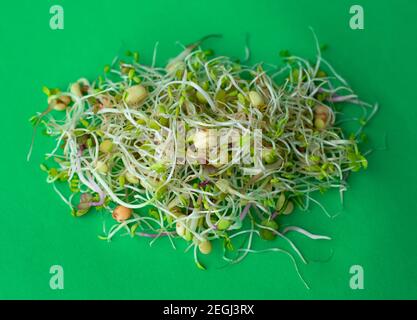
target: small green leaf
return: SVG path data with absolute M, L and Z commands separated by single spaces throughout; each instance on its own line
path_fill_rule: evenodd
M 135 76 L 135 71 L 134 69 L 130 69 L 128 73 L 128 78 L 129 80 L 133 80 L 133 79 Z
M 202 270 L 206 270 L 206 267 L 201 264 L 200 262 L 196 261 L 195 262 L 198 268 Z
M 234 249 L 234 247 L 230 238 L 226 235 L 224 235 L 224 240 L 223 244 L 225 249 L 229 251 L 233 251 Z
M 136 76 L 134 76 L 132 80 L 136 83 L 139 84 L 143 81 L 142 80 L 140 77 Z
M 51 168 L 51 170 L 50 168 L 48 172 L 49 176 L 51 176 L 53 178 L 55 178 L 58 174 L 58 170 L 55 168 Z
M 47 96 L 49 96 L 47 97 L 51 96 L 51 92 L 49 88 L 45 86 L 43 86 L 42 89 L 43 93 Z
M 359 118 L 359 123 L 361 126 L 365 126 L 367 122 L 365 118 L 361 118 L 360 120 Z
M 134 60 L 137 64 L 139 62 L 140 56 L 138 52 L 134 52 L 133 55 Z
M 285 58 L 287 58 L 291 56 L 291 54 L 289 50 L 281 50 L 279 53 L 280 57 Z
M 320 49 L 322 52 L 327 50 L 328 49 L 328 45 L 326 44 L 322 44 L 321 46 L 320 44 Z
M 131 226 L 130 233 L 132 237 L 134 236 L 136 231 L 139 226 L 139 223 L 135 223 L 132 227 Z
M 77 210 L 75 213 L 76 218 L 77 217 L 81 217 L 88 213 L 89 209 L 85 209 L 81 210 Z

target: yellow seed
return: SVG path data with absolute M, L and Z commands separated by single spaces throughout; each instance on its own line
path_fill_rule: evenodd
M 316 117 L 318 118 L 315 118 L 314 124 L 315 126 L 318 130 L 322 130 L 326 128 L 326 123 L 322 118 Z
M 263 107 L 265 104 L 263 97 L 257 92 L 255 91 L 250 91 L 249 93 L 249 97 L 251 104 L 255 107 Z
M 185 230 L 186 232 L 184 225 L 178 222 L 176 224 L 176 233 L 181 237 L 183 237 L 185 234 Z
M 71 98 L 68 96 L 62 96 L 59 98 L 59 102 L 60 101 L 66 105 L 67 105 L 71 102 Z
M 111 140 L 106 140 L 102 141 L 99 148 L 101 152 L 105 153 L 109 153 L 112 152 L 113 146 L 113 144 Z
M 141 85 L 136 85 L 126 89 L 127 96 L 126 97 L 126 103 L 130 106 L 136 105 L 142 102 L 147 98 L 148 94 L 148 93 L 145 87 Z
M 132 215 L 132 209 L 123 206 L 119 206 L 114 209 L 112 216 L 116 221 L 121 222 L 125 221 L 131 217 Z
M 54 106 L 54 110 L 59 111 L 63 111 L 65 110 L 67 106 L 64 103 L 55 101 L 53 104 Z
M 107 173 L 109 170 L 108 165 L 105 163 L 101 161 L 98 161 L 96 166 L 96 170 L 100 173 L 103 174 L 107 174 Z
M 137 184 L 139 183 L 139 179 L 135 176 L 133 175 L 129 172 L 128 171 L 125 175 L 127 181 L 132 184 Z
M 199 247 L 199 251 L 203 254 L 207 254 L 211 253 L 212 249 L 212 245 L 210 241 L 208 240 L 204 240 L 206 241 L 201 242 L 198 247 Z
M 283 213 L 284 215 L 288 215 L 292 213 L 294 209 L 294 204 L 290 201 L 289 201 L 286 208 Z
M 186 233 L 185 222 L 185 220 L 181 221 L 177 221 L 176 224 L 176 232 L 180 237 L 184 237 Z M 178 219 L 183 219 L 187 216 L 183 215 L 178 215 Z
M 79 83 L 75 83 L 71 85 L 70 90 L 71 93 L 78 97 L 82 97 L 82 95 L 81 88 Z

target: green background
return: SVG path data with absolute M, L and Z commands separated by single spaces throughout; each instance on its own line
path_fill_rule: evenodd
M 337 298 L 359 299 L 370 298 L 417 298 L 417 231 L 417 177 L 416 160 L 417 150 L 416 62 L 417 0 L 338 1 L 325 0 L 303 1 L 148 1 L 121 0 L 117 1 L 20 1 L 1 2 L 0 9 L 1 174 L 0 195 L 0 298 L 47 299 L 157 299 L 216 298 L 220 299 Z M 191 253 L 183 254 L 182 249 L 172 250 L 167 240 L 158 241 L 151 249 L 147 239 L 117 237 L 111 244 L 98 240 L 104 218 L 99 214 L 74 219 L 49 185 L 45 184 L 45 174 L 39 170 L 42 154 L 50 150 L 51 143 L 39 133 L 31 163 L 25 161 L 32 130 L 26 119 L 45 108 L 45 99 L 40 87 L 63 87 L 82 76 L 94 79 L 114 56 L 128 49 L 139 50 L 145 62 L 150 62 L 155 41 L 160 41 L 158 61 L 161 65 L 181 50 L 174 42 L 189 43 L 209 33 L 222 33 L 224 38 L 207 42 L 206 46 L 215 49 L 216 53 L 244 57 L 245 32 L 251 34 L 252 62 L 263 61 L 279 64 L 278 52 L 286 48 L 299 55 L 313 58 L 315 53 L 312 35 L 308 26 L 313 27 L 321 42 L 330 45 L 324 55 L 349 82 L 365 101 L 380 102 L 380 111 L 367 129 L 371 146 L 377 150 L 369 156 L 369 170 L 351 176 L 344 210 L 335 220 L 328 219 L 316 206 L 308 213 L 297 212 L 290 221 L 315 232 L 327 234 L 334 239 L 330 242 L 315 242 L 296 235 L 292 236 L 312 263 L 300 269 L 312 288 L 308 291 L 299 280 L 288 257 L 274 253 L 249 256 L 242 264 L 219 269 L 218 248 L 212 258 L 203 260 L 209 268 L 205 273 L 194 266 Z M 54 4 L 63 5 L 65 12 L 65 30 L 53 31 L 49 28 L 49 7 Z M 65 290 L 52 291 L 49 287 L 49 267 L 56 264 L 62 265 L 65 271 Z M 363 4 L 365 15 L 365 30 L 349 29 L 349 7 L 354 4 Z M 365 274 L 365 290 L 349 289 L 349 267 L 356 264 L 363 266 Z M 332 213 L 340 211 L 337 194 L 333 193 L 320 198 Z

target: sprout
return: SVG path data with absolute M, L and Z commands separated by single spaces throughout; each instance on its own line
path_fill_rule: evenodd
M 204 39 L 189 45 L 163 69 L 155 65 L 155 54 L 152 65 L 139 64 L 139 54 L 130 52 L 124 62 L 117 59 L 103 70 L 108 74 L 91 83 L 85 78 L 70 85 L 70 93 L 56 89 L 42 89 L 48 97 L 48 108 L 30 119 L 35 133 L 38 125 L 44 126 L 49 136 L 56 139 L 57 145 L 47 158 L 56 158 L 55 168 L 41 167 L 48 174 L 47 182 L 68 184 L 68 195 L 56 189 L 60 196 L 70 206 L 75 216 L 81 216 L 95 208 L 111 212 L 117 222 L 106 233 L 105 240 L 124 230 L 132 235 L 157 239 L 165 237 L 189 242 L 196 255 L 210 253 L 215 241 L 222 241 L 225 251 L 238 250 L 235 258 L 223 257 L 230 263 L 240 262 L 249 252 L 256 252 L 257 237 L 273 241 L 279 234 L 298 255 L 298 249 L 284 234 L 289 231 L 300 230 L 290 226 L 277 233 L 281 218 L 294 210 L 295 202 L 305 210 L 312 204 L 322 205 L 312 198 L 315 192 L 335 188 L 345 191 L 349 173 L 368 167 L 367 161 L 360 151 L 359 140 L 363 125 L 367 124 L 377 109 L 360 100 L 347 84 L 319 54 L 314 62 L 284 52 L 285 64 L 280 70 L 273 66 L 244 65 L 227 56 L 212 57 L 210 52 L 198 48 Z M 351 122 L 362 127 L 349 139 L 340 125 L 351 121 L 339 102 L 349 102 L 349 108 L 357 107 L 363 111 L 359 124 L 355 119 Z M 239 145 L 233 142 L 234 137 L 223 129 L 240 132 Z M 66 110 L 65 116 L 55 117 L 54 110 Z M 257 131 L 260 138 L 255 142 L 252 138 Z M 79 204 L 72 202 L 82 193 Z M 278 243 L 266 250 L 275 251 Z M 139 208 L 142 215 L 133 214 Z M 307 236 L 319 239 L 306 231 Z M 187 138 L 183 142 L 179 133 Z M 240 242 L 246 246 L 236 248 Z

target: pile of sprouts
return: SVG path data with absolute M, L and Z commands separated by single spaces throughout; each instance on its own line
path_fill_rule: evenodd
M 198 258 L 199 254 L 210 254 L 213 241 L 222 241 L 224 248 L 224 259 L 230 263 L 240 262 L 249 252 L 259 252 L 253 246 L 255 236 L 267 241 L 280 237 L 289 243 L 294 253 L 307 262 L 287 234 L 291 232 L 298 232 L 312 239 L 330 239 L 294 226 L 282 228 L 280 222 L 283 215 L 291 214 L 295 207 L 306 211 L 312 202 L 327 212 L 311 194 L 337 188 L 343 194 L 347 187 L 346 180 L 350 173 L 367 167 L 367 161 L 358 148 L 363 128 L 376 111 L 376 107 L 361 101 L 344 80 L 321 55 L 321 47 L 317 44 L 317 56 L 314 62 L 292 55 L 287 51 L 280 53 L 284 62 L 281 68 L 260 63 L 250 66 L 226 56 L 214 56 L 212 50 L 202 50 L 200 41 L 184 48 L 183 52 L 164 67 L 155 66 L 156 49 L 151 66 L 140 63 L 138 52 L 127 52 L 123 59 L 117 58 L 105 68 L 103 75 L 93 82 L 83 78 L 71 84 L 66 91 L 43 88 L 48 97 L 48 108 L 31 119 L 35 128 L 43 124 L 47 135 L 56 139 L 56 147 L 45 156 L 52 164 L 42 163 L 41 168 L 48 173 L 47 180 L 70 208 L 75 218 L 100 209 L 111 213 L 116 223 L 99 238 L 109 241 L 122 230 L 133 237 L 168 238 L 175 248 L 175 239 L 183 239 L 193 251 L 197 267 L 204 268 Z M 234 129 L 241 133 L 236 144 L 224 139 L 229 134 L 212 135 L 213 130 Z M 357 132 L 346 137 L 339 124 L 350 121 L 359 123 Z M 353 118 L 344 116 L 342 105 L 361 110 L 364 116 Z M 223 146 L 227 161 L 219 161 L 218 146 Z M 279 247 L 272 247 L 261 251 L 277 251 L 287 253 L 295 261 L 292 254 Z M 243 247 L 235 248 L 233 242 L 234 238 L 244 238 Z M 254 132 L 258 132 L 256 148 L 250 137 Z M 244 152 L 251 165 L 241 162 Z M 68 183 L 67 192 L 57 185 Z M 184 154 L 178 152 L 180 148 L 186 150 Z

